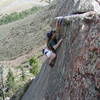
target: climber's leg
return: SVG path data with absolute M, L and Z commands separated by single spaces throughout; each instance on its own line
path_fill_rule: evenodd
M 56 56 L 56 54 L 55 53 L 52 53 L 49 59 L 49 64 L 52 68 L 55 62 Z
M 50 62 L 48 62 L 51 67 L 53 66 L 56 58 L 56 54 L 50 50 L 46 48 L 46 49 L 43 50 L 43 54 L 44 54 L 48 57 L 49 61 Z

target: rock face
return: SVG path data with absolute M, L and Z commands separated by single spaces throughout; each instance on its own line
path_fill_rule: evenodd
M 100 93 L 100 32 L 100 16 L 95 15 L 94 18 L 92 15 L 91 19 L 87 19 L 89 18 L 85 16 L 89 14 L 79 14 L 81 15 L 76 15 L 72 16 L 64 17 L 63 29 L 62 31 L 66 34 L 66 38 L 58 51 L 58 55 L 55 66 L 54 67 L 50 73 L 49 75 L 49 79 L 47 91 L 46 98 L 45 100 L 99 100 L 100 98 L 96 96 Z
M 92 10 L 95 11 L 94 5 L 95 7 L 97 6 L 92 3 L 95 2 L 98 4 L 96 5 L 100 4 L 97 1 L 93 0 L 65 0 L 61 1 L 62 0 L 58 1 L 58 8 L 56 12 L 57 12 L 55 16 L 59 16 L 70 15 L 68 16 L 62 17 L 58 17 L 55 19 L 56 21 L 64 19 L 63 20 L 61 25 L 61 29 L 62 37 L 65 33 L 65 38 L 61 46 L 57 51 L 57 58 L 54 66 L 52 69 L 48 69 L 51 68 L 46 63 L 44 67 L 43 67 L 36 83 L 32 84 L 27 92 L 23 97 L 22 100 L 100 100 L 100 14 L 97 12 L 96 13 L 92 12 L 87 12 Z M 43 71 L 45 67 L 45 72 L 43 72 Z M 61 4 L 62 5 L 64 6 L 62 8 Z M 97 11 L 99 11 L 99 7 Z M 47 77 L 44 76 L 47 75 Z M 41 76 L 42 73 L 42 78 Z

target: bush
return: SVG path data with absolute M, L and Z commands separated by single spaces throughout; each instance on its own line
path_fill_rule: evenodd
M 31 67 L 32 66 L 31 70 L 30 68 L 30 73 L 34 74 L 35 76 L 39 73 L 40 69 L 40 67 L 39 60 L 35 57 L 31 57 L 33 58 L 29 59 L 29 63 Z
M 34 63 L 38 63 L 38 59 L 35 57 L 31 57 L 33 58 L 29 59 L 29 64 L 31 67 L 33 63 L 36 64 Z

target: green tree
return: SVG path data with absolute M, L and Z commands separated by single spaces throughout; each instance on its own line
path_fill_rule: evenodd
M 37 57 L 32 57 L 29 61 L 29 63 L 31 67 L 30 72 L 36 76 L 39 72 L 40 71 L 40 67 L 39 64 L 40 66 L 39 61 Z
M 24 82 L 25 79 L 25 73 L 23 68 L 21 66 L 21 77 Z
M 2 100 L 5 100 L 5 94 L 4 87 L 5 89 L 4 79 L 3 70 L 4 66 L 2 65 L 0 65 L 0 97 L 4 99 Z
M 10 68 L 7 76 L 6 85 L 8 89 L 9 91 L 9 89 L 13 89 L 15 81 L 14 78 L 13 72 L 11 70 Z

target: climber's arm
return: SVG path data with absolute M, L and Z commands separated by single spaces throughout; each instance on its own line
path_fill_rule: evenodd
M 64 39 L 60 39 L 57 44 L 52 47 L 55 49 L 55 50 L 59 47 L 63 40 Z

